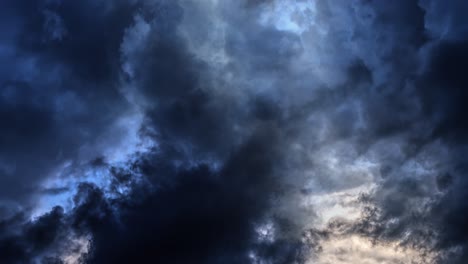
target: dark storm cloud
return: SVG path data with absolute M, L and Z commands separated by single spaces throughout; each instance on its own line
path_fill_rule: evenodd
M 463 223 L 467 221 L 467 209 L 465 205 L 466 171 L 466 124 L 464 119 L 467 81 L 463 70 L 466 66 L 466 52 L 468 48 L 464 31 L 467 23 L 459 11 L 467 9 L 463 2 L 451 1 L 442 7 L 434 1 L 422 1 L 421 5 L 425 16 L 404 14 L 412 9 L 404 8 L 404 4 L 395 4 L 395 10 L 399 14 L 387 14 L 393 8 L 386 9 L 382 19 L 378 20 L 390 32 L 389 36 L 397 36 L 414 28 L 414 36 L 423 36 L 416 39 L 408 38 L 395 38 L 396 43 L 390 43 L 396 52 L 408 55 L 394 54 L 388 57 L 388 63 L 394 67 L 388 79 L 384 79 L 384 84 L 392 86 L 380 88 L 385 95 L 368 104 L 370 108 L 368 121 L 371 126 L 372 139 L 377 141 L 390 138 L 402 141 L 403 156 L 394 160 L 382 160 L 382 182 L 372 195 L 372 202 L 362 222 L 353 227 L 378 241 L 395 241 L 404 246 L 420 248 L 429 252 L 436 252 L 435 263 L 465 263 L 467 259 L 467 234 Z M 429 164 L 433 163 L 438 164 L 422 174 L 411 168 L 412 164 Z M 412 50 L 418 50 L 419 56 L 411 55 Z M 424 28 L 415 25 L 420 25 L 423 16 Z M 443 30 L 439 27 L 441 23 L 445 26 Z M 426 43 L 421 46 L 421 39 Z
M 36 258 L 50 259 L 56 257 L 53 243 L 72 232 L 86 234 L 91 232 L 93 247 L 85 263 L 122 263 L 148 261 L 160 263 L 248 263 L 253 251 L 258 259 L 268 259 L 274 263 L 291 263 L 302 259 L 301 251 L 302 245 L 299 240 L 293 241 L 286 239 L 268 242 L 258 240 L 255 225 L 267 217 L 267 210 L 274 200 L 272 196 L 279 187 L 274 177 L 279 177 L 272 170 L 282 154 L 275 143 L 278 139 L 277 130 L 274 126 L 266 125 L 236 151 L 232 153 L 221 170 L 215 172 L 207 165 L 202 164 L 194 168 L 179 170 L 168 160 L 157 154 L 145 158 L 132 165 L 134 170 L 141 170 L 149 177 L 151 186 L 156 186 L 157 191 L 147 189 L 148 185 L 137 186 L 131 194 L 112 199 L 106 198 L 100 189 L 90 184 L 81 185 L 74 199 L 75 207 L 68 215 L 63 215 L 59 208 L 33 222 L 20 225 L 20 235 L 4 234 L 0 240 L 3 247 L 0 251 L 1 260 L 10 264 L 19 259 L 24 261 Z M 118 183 L 124 183 L 120 177 L 124 170 L 115 174 Z M 15 227 L 10 223 L 4 223 L 5 229 Z
M 125 78 L 125 85 L 136 88 L 128 93 L 145 98 L 141 103 L 146 115 L 142 132 L 148 131 L 159 146 L 153 152 L 140 156 L 126 169 L 109 169 L 114 178 L 114 192 L 121 186 L 132 187 L 132 191 L 124 196 L 114 193 L 106 193 L 100 188 L 91 184 L 71 186 L 78 191 L 73 201 L 73 209 L 65 213 L 59 207 L 33 221 L 24 216 L 14 220 L 15 215 L 6 218 L 2 230 L 0 257 L 4 263 L 32 262 L 36 260 L 59 262 L 69 252 L 59 246 L 57 241 L 70 239 L 71 234 L 92 236 L 92 247 L 86 259 L 86 263 L 122 263 L 148 261 L 163 263 L 244 263 L 258 259 L 269 259 L 275 263 L 289 263 L 302 258 L 300 243 L 289 238 L 268 242 L 258 240 L 255 228 L 266 220 L 275 195 L 280 191 L 278 169 L 282 159 L 280 150 L 287 138 L 279 124 L 281 117 L 273 104 L 261 98 L 255 99 L 247 108 L 229 99 L 217 98 L 206 90 L 199 76 L 206 74 L 204 65 L 189 53 L 183 41 L 175 32 L 183 13 L 177 3 L 164 1 L 151 4 L 134 19 L 135 12 L 126 5 L 90 2 L 67 2 L 24 5 L 11 4 L 10 8 L 18 13 L 15 17 L 24 23 L 18 30 L 18 40 L 14 40 L 16 53 L 37 60 L 40 77 L 45 75 L 42 70 L 58 71 L 57 75 L 18 82 L 6 81 L 3 106 L 17 119 L 7 122 L 11 115 L 5 114 L 8 130 L 4 133 L 5 153 L 17 153 L 30 172 L 12 170 L 23 178 L 11 177 L 15 180 L 8 187 L 15 193 L 25 193 L 12 185 L 27 183 L 32 190 L 53 166 L 63 160 L 73 159 L 83 144 L 92 144 L 95 136 L 106 132 L 113 119 L 126 104 L 117 91 L 119 56 L 121 42 L 130 31 L 132 23 L 149 23 L 151 30 L 150 39 L 128 58 L 124 47 L 123 58 L 131 67 Z M 97 150 L 94 156 L 89 156 L 92 166 L 104 169 L 109 165 Z M 67 91 L 71 98 L 57 109 L 55 100 Z M 50 195 L 60 194 L 69 190 L 69 186 L 44 190 Z M 145 177 L 141 186 L 128 178 L 138 174 Z M 260 60 L 265 60 L 277 48 L 272 46 Z M 233 132 L 233 125 L 246 126 L 239 132 Z M 73 103 L 81 104 L 78 113 L 73 113 Z M 279 32 L 267 33 L 268 38 L 275 38 Z M 30 158 L 22 156 L 35 148 Z M 20 83 L 24 86 L 21 95 L 18 87 Z M 132 17 L 131 23 L 126 24 L 128 16 Z M 32 96 L 24 96 L 27 90 Z M 44 166 L 42 171 L 36 163 Z M 131 51 L 136 47 L 126 46 Z M 40 156 L 44 160 L 33 160 Z
M 255 226 L 265 221 L 274 200 L 274 195 L 280 192 L 279 168 L 282 158 L 281 147 L 286 143 L 287 137 L 281 127 L 281 117 L 267 101 L 256 101 L 247 107 L 222 96 L 216 97 L 202 81 L 209 66 L 194 57 L 188 50 L 183 41 L 175 32 L 182 13 L 181 7 L 172 2 L 162 4 L 157 10 L 164 10 L 156 15 L 154 20 L 135 20 L 134 29 L 148 26 L 150 31 L 145 42 L 134 50 L 128 46 L 123 51 L 129 65 L 129 82 L 138 89 L 134 92 L 143 94 L 147 105 L 145 129 L 156 132 L 154 136 L 160 147 L 155 154 L 141 160 L 138 167 L 157 190 L 141 197 L 141 203 L 119 205 L 120 226 L 96 229 L 94 233 L 96 240 L 90 263 L 115 262 L 121 263 L 149 259 L 162 263 L 247 263 L 254 253 L 258 259 L 270 259 L 275 263 L 287 263 L 300 260 L 300 243 L 296 241 L 265 242 L 257 241 Z M 232 128 L 237 125 L 242 126 L 238 133 Z M 112 240 L 113 233 L 119 236 Z
M 65 1 L 3 1 L 1 9 L 1 24 L 7 34 L 2 34 L 0 55 L 3 61 L 0 76 L 0 111 L 2 131 L 0 133 L 0 186 L 1 205 L 9 207 L 13 201 L 19 202 L 11 207 L 22 206 L 24 201 L 38 190 L 38 184 L 66 161 L 71 160 L 78 161 L 79 156 L 99 155 L 99 149 L 91 147 L 99 136 L 105 133 L 116 119 L 128 106 L 118 90 L 116 79 L 117 73 L 116 62 L 119 52 L 119 41 L 122 37 L 124 28 L 131 20 L 133 5 L 123 1 L 113 3 L 90 1 L 83 2 Z M 109 137 L 117 138 L 117 134 Z
M 33 223 L 27 223 L 18 228 L 18 227 L 9 225 L 8 221 L 1 222 L 2 235 L 0 241 L 0 260 L 5 263 L 30 263 L 38 256 L 60 243 L 59 237 L 64 235 L 63 230 L 64 226 L 63 223 L 64 219 L 63 210 L 60 208 L 54 208 L 52 211 L 44 215 L 39 219 Z M 14 232 L 20 229 L 20 233 L 18 234 Z M 21 218 L 21 216 L 17 216 L 14 218 Z M 14 221 L 18 221 L 18 219 L 11 219 Z
M 124 29 L 132 21 L 133 11 L 138 7 L 130 1 L 115 1 L 111 3 L 106 1 L 83 1 L 79 2 L 67 1 L 23 1 L 19 3 L 8 1 L 6 11 L 12 12 L 18 22 L 17 43 L 16 47 L 23 52 L 29 52 L 41 58 L 46 63 L 59 63 L 73 71 L 79 78 L 92 81 L 106 81 L 118 68 L 118 52 Z
M 248 251 L 255 242 L 254 223 L 263 217 L 270 202 L 268 194 L 277 186 L 270 186 L 273 182 L 271 168 L 278 154 L 274 144 L 267 144 L 266 140 L 274 140 L 274 138 L 265 135 L 266 131 L 256 136 L 231 156 L 223 168 L 218 172 L 212 172 L 208 165 L 201 165 L 195 168 L 178 172 L 170 182 L 159 184 L 159 191 L 149 195 L 137 204 L 123 204 L 119 211 L 122 216 L 120 220 L 122 225 L 97 230 L 95 254 L 89 262 L 94 263 L 110 262 L 125 263 L 129 261 L 139 261 L 150 260 L 161 263 L 183 263 L 188 261 L 195 263 L 248 263 Z M 152 174 L 168 174 L 165 170 L 160 172 L 158 168 L 151 168 Z M 120 252 L 113 252 L 118 247 Z
M 427 70 L 421 80 L 421 86 L 428 87 L 426 91 L 420 91 L 423 98 L 423 106 L 427 113 L 433 117 L 435 123 L 434 132 L 434 136 L 452 140 L 457 144 L 466 142 L 466 134 L 468 126 L 467 122 L 462 116 L 467 111 L 465 102 L 468 97 L 465 87 L 468 85 L 468 79 L 462 70 L 467 66 L 468 54 L 466 47 L 468 46 L 468 41 L 466 38 L 458 41 L 442 41 L 434 45 L 431 50 L 431 54 L 428 59 Z
M 465 199 L 462 191 L 458 187 L 465 185 L 465 162 L 462 157 L 466 155 L 465 123 L 461 118 L 465 110 L 462 102 L 464 97 L 465 77 L 459 72 L 465 62 L 463 58 L 467 47 L 464 40 L 457 42 L 442 40 L 434 41 L 424 59 L 426 63 L 422 74 L 415 77 L 414 95 L 421 107 L 419 118 L 411 118 L 408 122 L 427 122 L 424 126 L 412 130 L 405 147 L 405 158 L 397 162 L 388 162 L 382 171 L 385 178 L 375 195 L 377 200 L 378 208 L 374 208 L 364 223 L 365 229 L 371 227 L 372 236 L 393 240 L 397 240 L 406 237 L 402 243 L 438 250 L 454 251 L 439 259 L 439 263 L 462 263 L 466 262 L 465 243 L 466 235 L 463 229 L 463 225 L 457 224 L 449 219 L 466 219 L 466 210 L 458 204 Z M 431 158 L 425 157 L 432 147 L 442 142 L 449 147 L 441 148 L 444 154 L 438 157 L 440 164 L 436 171 L 426 174 L 425 178 L 414 176 L 415 172 L 406 170 L 404 166 L 416 160 L 425 162 Z M 399 132 L 408 132 L 409 130 L 400 129 Z M 452 234 L 457 233 L 456 239 Z
M 0 58 L 8 63 L 0 66 L 0 203 L 0 263 L 60 263 L 72 260 L 78 263 L 305 263 L 311 252 L 319 256 L 321 240 L 330 239 L 337 233 L 344 236 L 358 234 L 376 242 L 394 242 L 435 255 L 435 263 L 465 263 L 468 255 L 466 200 L 466 122 L 464 118 L 467 80 L 464 71 L 468 57 L 463 1 L 451 1 L 442 7 L 434 1 L 408 1 L 316 2 L 313 25 L 297 11 L 292 15 L 303 31 L 276 17 L 268 19 L 263 17 L 286 2 L 276 1 L 205 2 L 189 1 L 9 1 L 2 3 Z M 361 186 L 368 179 L 348 168 L 362 158 L 377 167 L 374 191 L 361 197 L 363 216 L 357 222 L 334 220 L 329 223 L 329 230 L 304 231 L 318 215 L 304 217 L 298 206 L 310 194 L 327 194 Z M 117 146 L 129 144 L 115 123 L 133 108 L 142 111 L 142 121 L 124 125 L 151 141 L 151 147 L 144 154 L 137 151 L 116 165 L 105 154 L 122 151 Z M 59 196 L 75 192 L 69 210 L 57 207 L 31 221 L 32 198 Z M 41 183 L 55 173 L 66 183 L 67 173 L 85 174 L 89 171 L 96 181 L 108 181 L 107 186 L 79 182 L 42 187 Z

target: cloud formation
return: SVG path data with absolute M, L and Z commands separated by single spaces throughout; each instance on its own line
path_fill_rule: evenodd
M 466 223 L 466 135 L 465 106 L 467 78 L 464 73 L 468 53 L 463 1 L 450 1 L 444 5 L 432 0 L 379 2 L 375 1 L 225 1 L 159 0 L 75 1 L 46 0 L 40 1 L 5 1 L 0 9 L 0 56 L 4 62 L 0 69 L 0 263 L 129 263 L 138 262 L 173 263 L 436 263 L 465 263 L 468 259 Z

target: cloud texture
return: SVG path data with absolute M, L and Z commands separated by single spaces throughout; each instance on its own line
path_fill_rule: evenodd
M 0 263 L 250 263 L 254 264 L 325 263 L 466 263 L 468 259 L 467 162 L 468 124 L 464 117 L 467 96 L 468 26 L 465 16 L 468 6 L 464 1 L 359 1 L 251 0 L 231 1 L 157 0 L 7 1 L 0 3 L 0 60 L 0 164 Z

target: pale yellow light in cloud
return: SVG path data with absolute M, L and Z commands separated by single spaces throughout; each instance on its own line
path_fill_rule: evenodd
M 314 223 L 317 225 L 313 228 L 325 228 L 329 221 L 337 218 L 349 221 L 353 221 L 362 217 L 362 212 L 357 203 L 360 194 L 368 192 L 374 185 L 369 184 L 365 185 L 343 191 L 314 195 L 310 195 L 306 198 L 303 201 L 305 207 L 313 207 L 317 218 Z
M 89 237 L 84 236 L 82 237 L 78 237 L 71 239 L 68 246 L 65 250 L 65 253 L 61 256 L 61 260 L 62 260 L 64 264 L 78 264 L 82 263 L 82 257 L 86 255 L 89 251 L 91 246 L 91 241 Z
M 384 244 L 380 243 L 373 245 L 368 238 L 361 237 L 356 235 L 345 237 L 333 237 L 325 241 L 321 245 L 323 250 L 316 257 L 312 257 L 307 264 L 392 264 L 401 264 L 422 263 L 426 263 L 419 252 L 410 248 L 405 249 L 399 248 L 396 244 L 388 243 Z

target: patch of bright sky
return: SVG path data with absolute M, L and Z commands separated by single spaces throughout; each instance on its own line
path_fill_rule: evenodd
M 313 194 L 306 197 L 303 201 L 304 207 L 313 207 L 317 217 L 319 218 L 314 222 L 316 228 L 325 228 L 329 221 L 336 218 L 352 221 L 362 217 L 362 212 L 359 206 L 358 199 L 361 194 L 369 192 L 372 188 L 376 187 L 372 184 L 366 184 L 347 190 L 321 194 Z
M 156 146 L 156 143 L 148 138 L 141 136 L 140 131 L 141 126 L 144 118 L 144 114 L 138 111 L 132 113 L 117 120 L 114 126 L 117 130 L 122 132 L 124 134 L 124 138 L 118 141 L 116 145 L 109 147 L 104 153 L 107 162 L 111 164 L 120 164 L 125 162 L 129 160 L 136 153 L 143 153 Z
M 104 188 L 108 187 L 111 182 L 111 177 L 105 169 L 95 168 L 87 168 L 84 170 L 73 171 L 72 162 L 69 161 L 59 168 L 54 176 L 47 179 L 42 185 L 44 189 L 66 188 L 64 191 L 57 194 L 45 194 L 40 197 L 32 214 L 32 219 L 39 217 L 48 212 L 55 206 L 60 206 L 64 208 L 65 212 L 73 208 L 73 197 L 77 191 L 76 187 L 77 187 L 79 183 L 84 182 L 92 183 L 99 187 Z
M 69 242 L 67 243 L 68 247 L 64 249 L 64 253 L 60 256 L 60 258 L 64 264 L 78 264 L 83 263 L 81 260 L 83 256 L 85 256 L 89 251 L 91 247 L 91 243 L 92 241 L 90 236 L 89 236 L 83 235 L 85 236 L 79 236 L 71 238 Z
M 307 28 L 306 24 L 310 25 L 314 23 L 315 4 L 311 1 L 275 1 L 271 4 L 265 5 L 264 9 L 265 9 L 259 19 L 260 23 L 264 25 L 273 25 L 279 30 L 294 32 L 294 33 L 299 34 L 303 33 Z
M 332 237 L 326 240 L 321 244 L 322 250 L 316 257 L 311 258 L 308 264 L 346 264 L 350 263 L 371 264 L 390 264 L 413 263 L 428 263 L 425 261 L 432 258 L 431 254 L 429 254 L 424 257 L 415 249 L 398 247 L 398 243 L 373 243 L 367 238 L 356 235 L 349 236 L 344 236 Z
M 257 238 L 259 241 L 260 242 L 266 242 L 271 243 L 275 241 L 276 234 L 274 233 L 276 232 L 275 227 L 273 222 L 269 221 L 267 221 L 267 222 L 257 226 L 255 229 L 255 230 L 257 234 Z
M 58 194 L 45 194 L 40 197 L 32 214 L 32 218 L 36 218 L 48 212 L 55 206 L 62 206 L 65 211 L 70 210 L 73 206 L 72 198 L 76 193 L 76 187 L 82 182 L 86 182 L 94 184 L 105 191 L 105 194 L 111 196 L 110 187 L 113 177 L 106 167 L 95 167 L 89 166 L 89 160 L 85 160 L 80 162 L 72 161 L 67 161 L 57 168 L 55 172 L 42 184 L 43 189 L 69 188 Z M 140 135 L 139 131 L 143 120 L 143 115 L 139 113 L 135 113 L 117 120 L 111 131 L 119 131 L 122 135 L 118 138 L 117 142 L 108 142 L 109 146 L 103 147 L 103 155 L 107 163 L 114 167 L 126 169 L 128 165 L 137 153 L 145 153 L 155 146 L 156 143 Z M 124 194 L 129 191 L 127 187 L 122 186 L 116 190 L 120 194 Z M 133 180 L 138 180 L 137 174 Z

